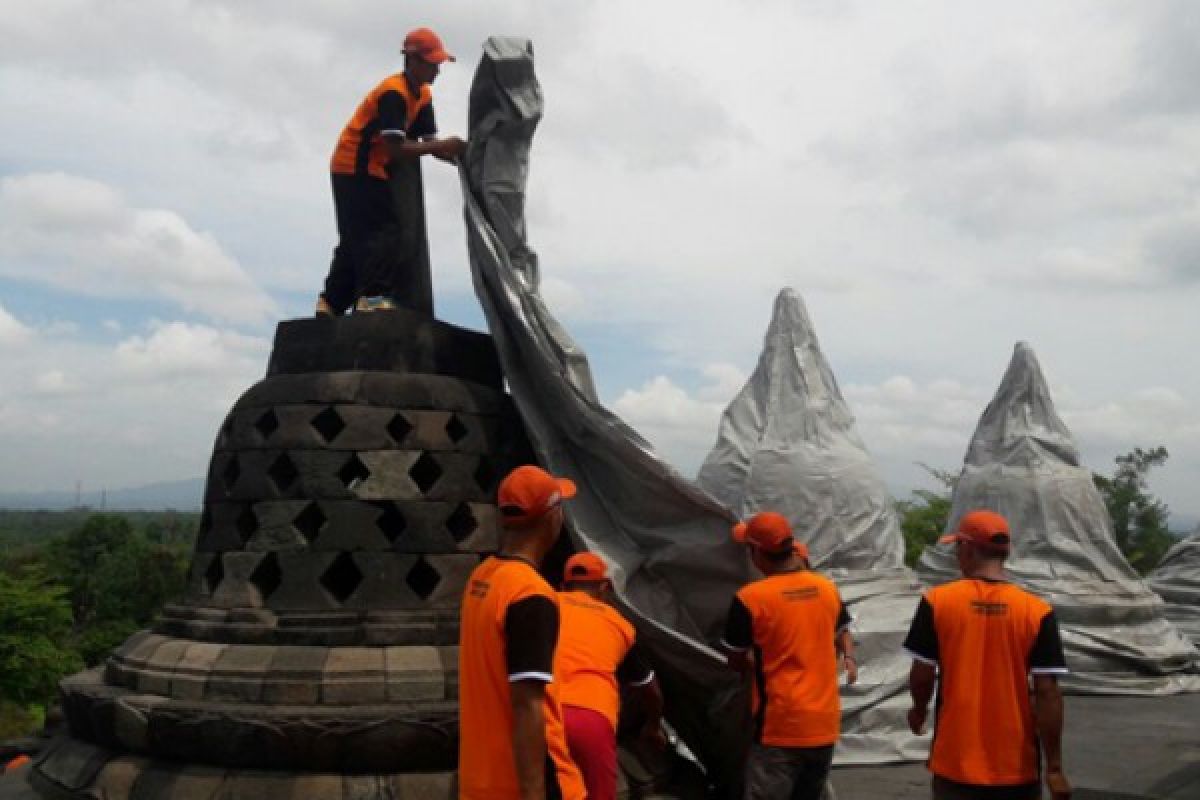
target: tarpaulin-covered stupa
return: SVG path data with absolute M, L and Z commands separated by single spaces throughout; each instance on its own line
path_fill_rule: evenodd
M 1183 691 L 1200 691 L 1200 654 L 1165 617 L 1163 603 L 1138 576 L 1117 548 L 1108 512 L 1093 482 L 1091 472 L 1083 466 L 1072 435 L 1056 411 L 1045 379 L 1031 346 L 1019 342 L 1000 386 L 979 422 L 954 491 L 950 527 L 968 510 L 988 507 L 1009 519 L 1014 546 L 1005 568 L 1014 581 L 1053 604 L 1059 619 L 1070 672 L 1063 684 L 1076 692 L 1114 694 L 1167 694 Z M 959 577 L 952 545 L 927 547 L 917 567 L 922 578 L 934 584 Z
M 854 418 L 821 351 L 812 324 L 798 292 L 786 288 L 778 295 L 757 369 L 723 414 L 716 444 L 700 470 L 698 484 L 743 517 L 768 509 L 787 515 L 799 539 L 808 545 L 814 567 L 835 580 L 855 621 L 853 630 L 859 649 L 860 672 L 858 684 L 843 688 L 843 736 L 835 755 L 839 763 L 873 763 L 925 756 L 926 744 L 910 733 L 906 725 L 908 661 L 900 647 L 920 595 L 919 583 L 903 563 L 904 546 L 893 504 L 873 461 L 857 433 Z
M 1148 579 L 1151 587 L 1164 600 L 1167 618 L 1200 648 L 1200 526 L 1192 536 L 1174 545 L 1167 553 Z

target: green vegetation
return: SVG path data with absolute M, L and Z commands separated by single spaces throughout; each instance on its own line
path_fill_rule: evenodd
M 1169 456 L 1167 450 L 1161 446 L 1146 450 L 1139 448 L 1115 458 L 1116 469 L 1110 477 L 1093 472 L 1093 480 L 1104 501 L 1113 524 L 1117 544 L 1128 561 L 1140 574 L 1145 575 L 1155 568 L 1165 553 L 1179 539 L 1168 530 L 1169 508 L 1149 490 L 1148 475 L 1153 468 L 1163 465 Z M 924 548 L 934 542 L 948 526 L 955 478 L 953 474 L 920 464 L 941 486 L 940 490 L 913 490 L 911 499 L 896 502 L 905 543 L 905 562 L 910 566 L 914 566 Z
M 1111 476 L 1094 475 L 1094 482 L 1103 497 L 1113 524 L 1118 545 L 1132 566 L 1143 575 L 1151 571 L 1160 561 L 1166 552 L 1177 540 L 1168 530 L 1169 508 L 1149 490 L 1147 477 L 1152 468 L 1165 464 L 1169 454 L 1163 446 L 1147 450 L 1138 448 L 1115 459 L 1116 469 Z
M 4 512 L 0 513 L 0 739 L 27 733 L 39 724 L 44 707 L 55 699 L 58 681 L 68 673 L 100 663 L 109 651 L 134 632 L 150 623 L 161 607 L 181 591 L 200 514 L 145 512 L 122 514 L 93 514 L 86 512 Z

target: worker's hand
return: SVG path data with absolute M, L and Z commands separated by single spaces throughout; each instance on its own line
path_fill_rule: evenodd
M 858 668 L 857 663 L 854 657 L 846 654 L 843 658 L 847 675 L 847 685 L 852 685 L 856 683 L 858 678 Z
M 1045 783 L 1050 792 L 1052 800 L 1070 800 L 1072 793 L 1072 788 L 1061 768 L 1054 770 L 1047 769 L 1045 777 Z
M 910 729 L 915 735 L 923 735 L 928 713 L 928 708 L 919 708 L 914 706 L 908 711 L 907 718 Z
M 639 736 L 640 741 L 649 749 L 655 753 L 660 753 L 666 750 L 668 744 L 667 739 L 660 724 L 648 724 L 641 729 Z
M 437 140 L 438 149 L 434 153 L 435 157 L 446 162 L 453 163 L 457 161 L 466 150 L 466 142 L 458 136 L 452 136 Z

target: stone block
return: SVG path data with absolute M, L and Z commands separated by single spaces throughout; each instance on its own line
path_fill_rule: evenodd
M 436 647 L 429 646 L 412 646 L 408 647 L 389 647 L 385 649 L 387 701 L 392 702 L 408 702 L 416 700 L 443 700 L 446 694 L 446 682 L 442 662 Z
M 324 670 L 330 651 L 323 647 L 294 647 L 280 646 L 270 667 L 263 688 L 262 702 L 283 705 L 311 705 L 318 703 Z
M 452 800 L 457 797 L 457 774 L 453 772 L 434 772 L 428 773 L 397 774 L 388 776 L 387 780 L 392 788 L 392 796 L 398 800 Z
M 146 659 L 143 667 L 137 673 L 137 691 L 144 693 L 165 696 L 169 694 L 172 675 L 190 643 L 185 640 L 167 639 Z
M 443 646 L 437 648 L 438 653 L 445 679 L 446 693 L 446 700 L 457 701 L 459 697 L 459 646 Z
M 357 705 L 381 703 L 386 701 L 385 674 L 385 654 L 383 648 L 335 648 L 330 651 L 321 685 L 321 698 L 323 703 L 335 705 Z
M 209 676 L 227 645 L 207 642 L 189 642 L 172 675 L 169 694 L 173 698 L 189 700 L 198 700 L 204 697 Z
M 130 796 L 136 783 L 149 764 L 148 759 L 132 756 L 123 756 L 107 762 L 96 778 L 92 787 L 93 794 L 100 798 L 126 798 Z
M 227 647 L 215 662 L 206 690 L 206 699 L 238 701 L 252 703 L 260 702 L 263 679 L 276 653 L 275 646 L 241 645 Z
M 117 739 L 123 747 L 136 752 L 145 752 L 148 747 L 148 721 L 146 709 L 138 705 L 129 698 L 117 698 L 113 704 L 114 713 L 113 722 L 113 731 Z
M 216 800 L 226 779 L 226 771 L 222 769 L 190 765 L 171 765 L 156 763 L 145 770 L 135 785 L 127 800 L 205 800 Z

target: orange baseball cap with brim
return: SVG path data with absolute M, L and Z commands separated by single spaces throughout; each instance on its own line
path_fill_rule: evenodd
M 447 52 L 439 36 L 431 29 L 424 27 L 411 30 L 405 37 L 402 49 L 402 53 L 416 55 L 433 64 L 440 64 L 448 61 L 452 62 L 456 60 L 454 56 Z
M 790 524 L 784 516 L 776 512 L 767 511 L 756 514 L 747 521 L 739 523 L 732 528 L 733 541 L 743 544 L 749 544 L 767 553 L 779 553 L 793 548 L 795 543 Z
M 987 510 L 974 510 L 963 515 L 954 531 L 939 538 L 938 542 L 942 544 L 952 543 L 961 541 L 999 552 L 1007 552 L 1011 544 L 1011 537 L 1007 520 L 1000 514 Z
M 601 582 L 609 579 L 606 562 L 596 554 L 588 552 L 575 554 L 567 560 L 564 569 L 564 582 Z
M 576 494 L 576 484 L 569 479 L 556 477 L 537 466 L 525 465 L 515 469 L 506 476 L 498 488 L 497 502 L 503 523 L 506 527 L 521 527 L 535 521 Z

